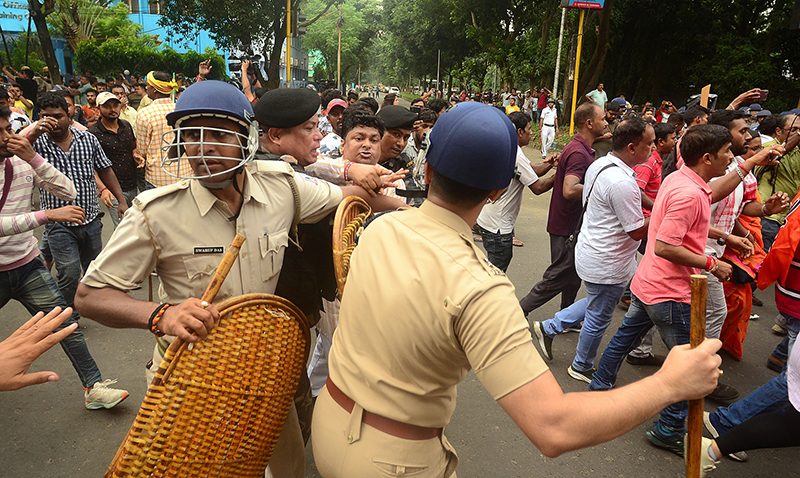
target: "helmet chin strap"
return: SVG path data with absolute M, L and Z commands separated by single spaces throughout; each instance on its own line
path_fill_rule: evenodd
M 233 175 L 228 179 L 218 182 L 210 182 L 203 179 L 199 179 L 200 184 L 204 187 L 210 190 L 221 190 L 226 188 L 233 184 L 235 189 L 241 194 L 241 191 L 239 191 L 238 184 L 235 184 L 234 181 L 237 175 L 241 173 L 243 168 L 239 167 L 241 168 L 237 168 Z

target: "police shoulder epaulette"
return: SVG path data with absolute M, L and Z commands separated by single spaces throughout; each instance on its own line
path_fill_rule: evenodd
M 291 165 L 287 162 L 279 160 L 257 160 L 252 162 L 248 165 L 251 173 L 262 173 L 269 174 L 282 173 L 290 176 L 294 176 L 294 170 Z
M 190 183 L 190 179 L 184 179 L 168 185 L 144 191 L 135 197 L 133 201 L 133 205 L 138 208 L 141 209 L 145 208 L 148 204 L 160 198 L 165 197 L 178 191 L 189 188 Z

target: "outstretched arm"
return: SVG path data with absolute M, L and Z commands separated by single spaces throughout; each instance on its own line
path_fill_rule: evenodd
M 551 372 L 547 372 L 498 400 L 499 404 L 511 417 L 536 447 L 546 456 L 555 457 L 565 452 L 602 443 L 622 435 L 649 418 L 668 405 L 683 400 L 702 398 L 716 388 L 719 375 L 718 368 L 722 360 L 716 353 L 722 343 L 715 339 L 706 339 L 699 347 L 692 349 L 687 345 L 673 347 L 661 369 L 654 375 L 624 387 L 600 392 L 563 393 Z

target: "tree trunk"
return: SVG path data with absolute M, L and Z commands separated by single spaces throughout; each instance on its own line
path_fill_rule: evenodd
M 579 82 L 579 94 L 582 95 L 592 90 L 589 86 L 596 85 L 601 82 L 600 78 L 605 60 L 610 49 L 609 37 L 611 9 L 613 4 L 613 0 L 607 0 L 604 8 L 600 11 L 599 22 L 598 40 L 590 62 L 584 74 L 580 75 Z M 584 28 L 584 36 L 587 30 L 588 29 Z
M 37 0 L 29 0 L 29 12 L 36 27 L 38 37 L 40 41 L 45 62 L 48 67 L 51 81 L 55 85 L 59 85 L 63 84 L 63 80 L 47 25 L 46 16 L 54 11 L 54 4 L 53 0 L 45 0 L 44 6 Z
M 269 65 L 267 71 L 267 78 L 266 83 L 262 83 L 267 90 L 276 89 L 280 87 L 280 70 L 281 68 L 280 61 L 283 43 L 286 38 L 286 30 L 285 15 L 283 15 L 285 8 L 278 2 L 276 6 L 276 13 L 272 30 L 274 36 L 272 46 L 265 45 L 265 57 L 268 52 L 269 60 Z

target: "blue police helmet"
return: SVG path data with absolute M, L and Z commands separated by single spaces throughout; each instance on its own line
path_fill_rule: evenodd
M 180 126 L 180 122 L 190 118 L 215 116 L 236 121 L 249 129 L 253 121 L 253 110 L 251 104 L 243 93 L 235 87 L 225 82 L 214 80 L 208 80 L 195 83 L 185 90 L 177 100 L 174 111 L 167 114 L 166 118 L 170 126 Z
M 427 153 L 426 159 L 434 170 L 452 180 L 475 188 L 487 190 L 496 190 L 508 187 L 514 173 L 518 143 L 516 130 L 513 124 L 502 111 L 494 107 L 475 102 L 464 102 L 457 105 L 446 112 L 438 119 L 430 133 L 430 146 Z

